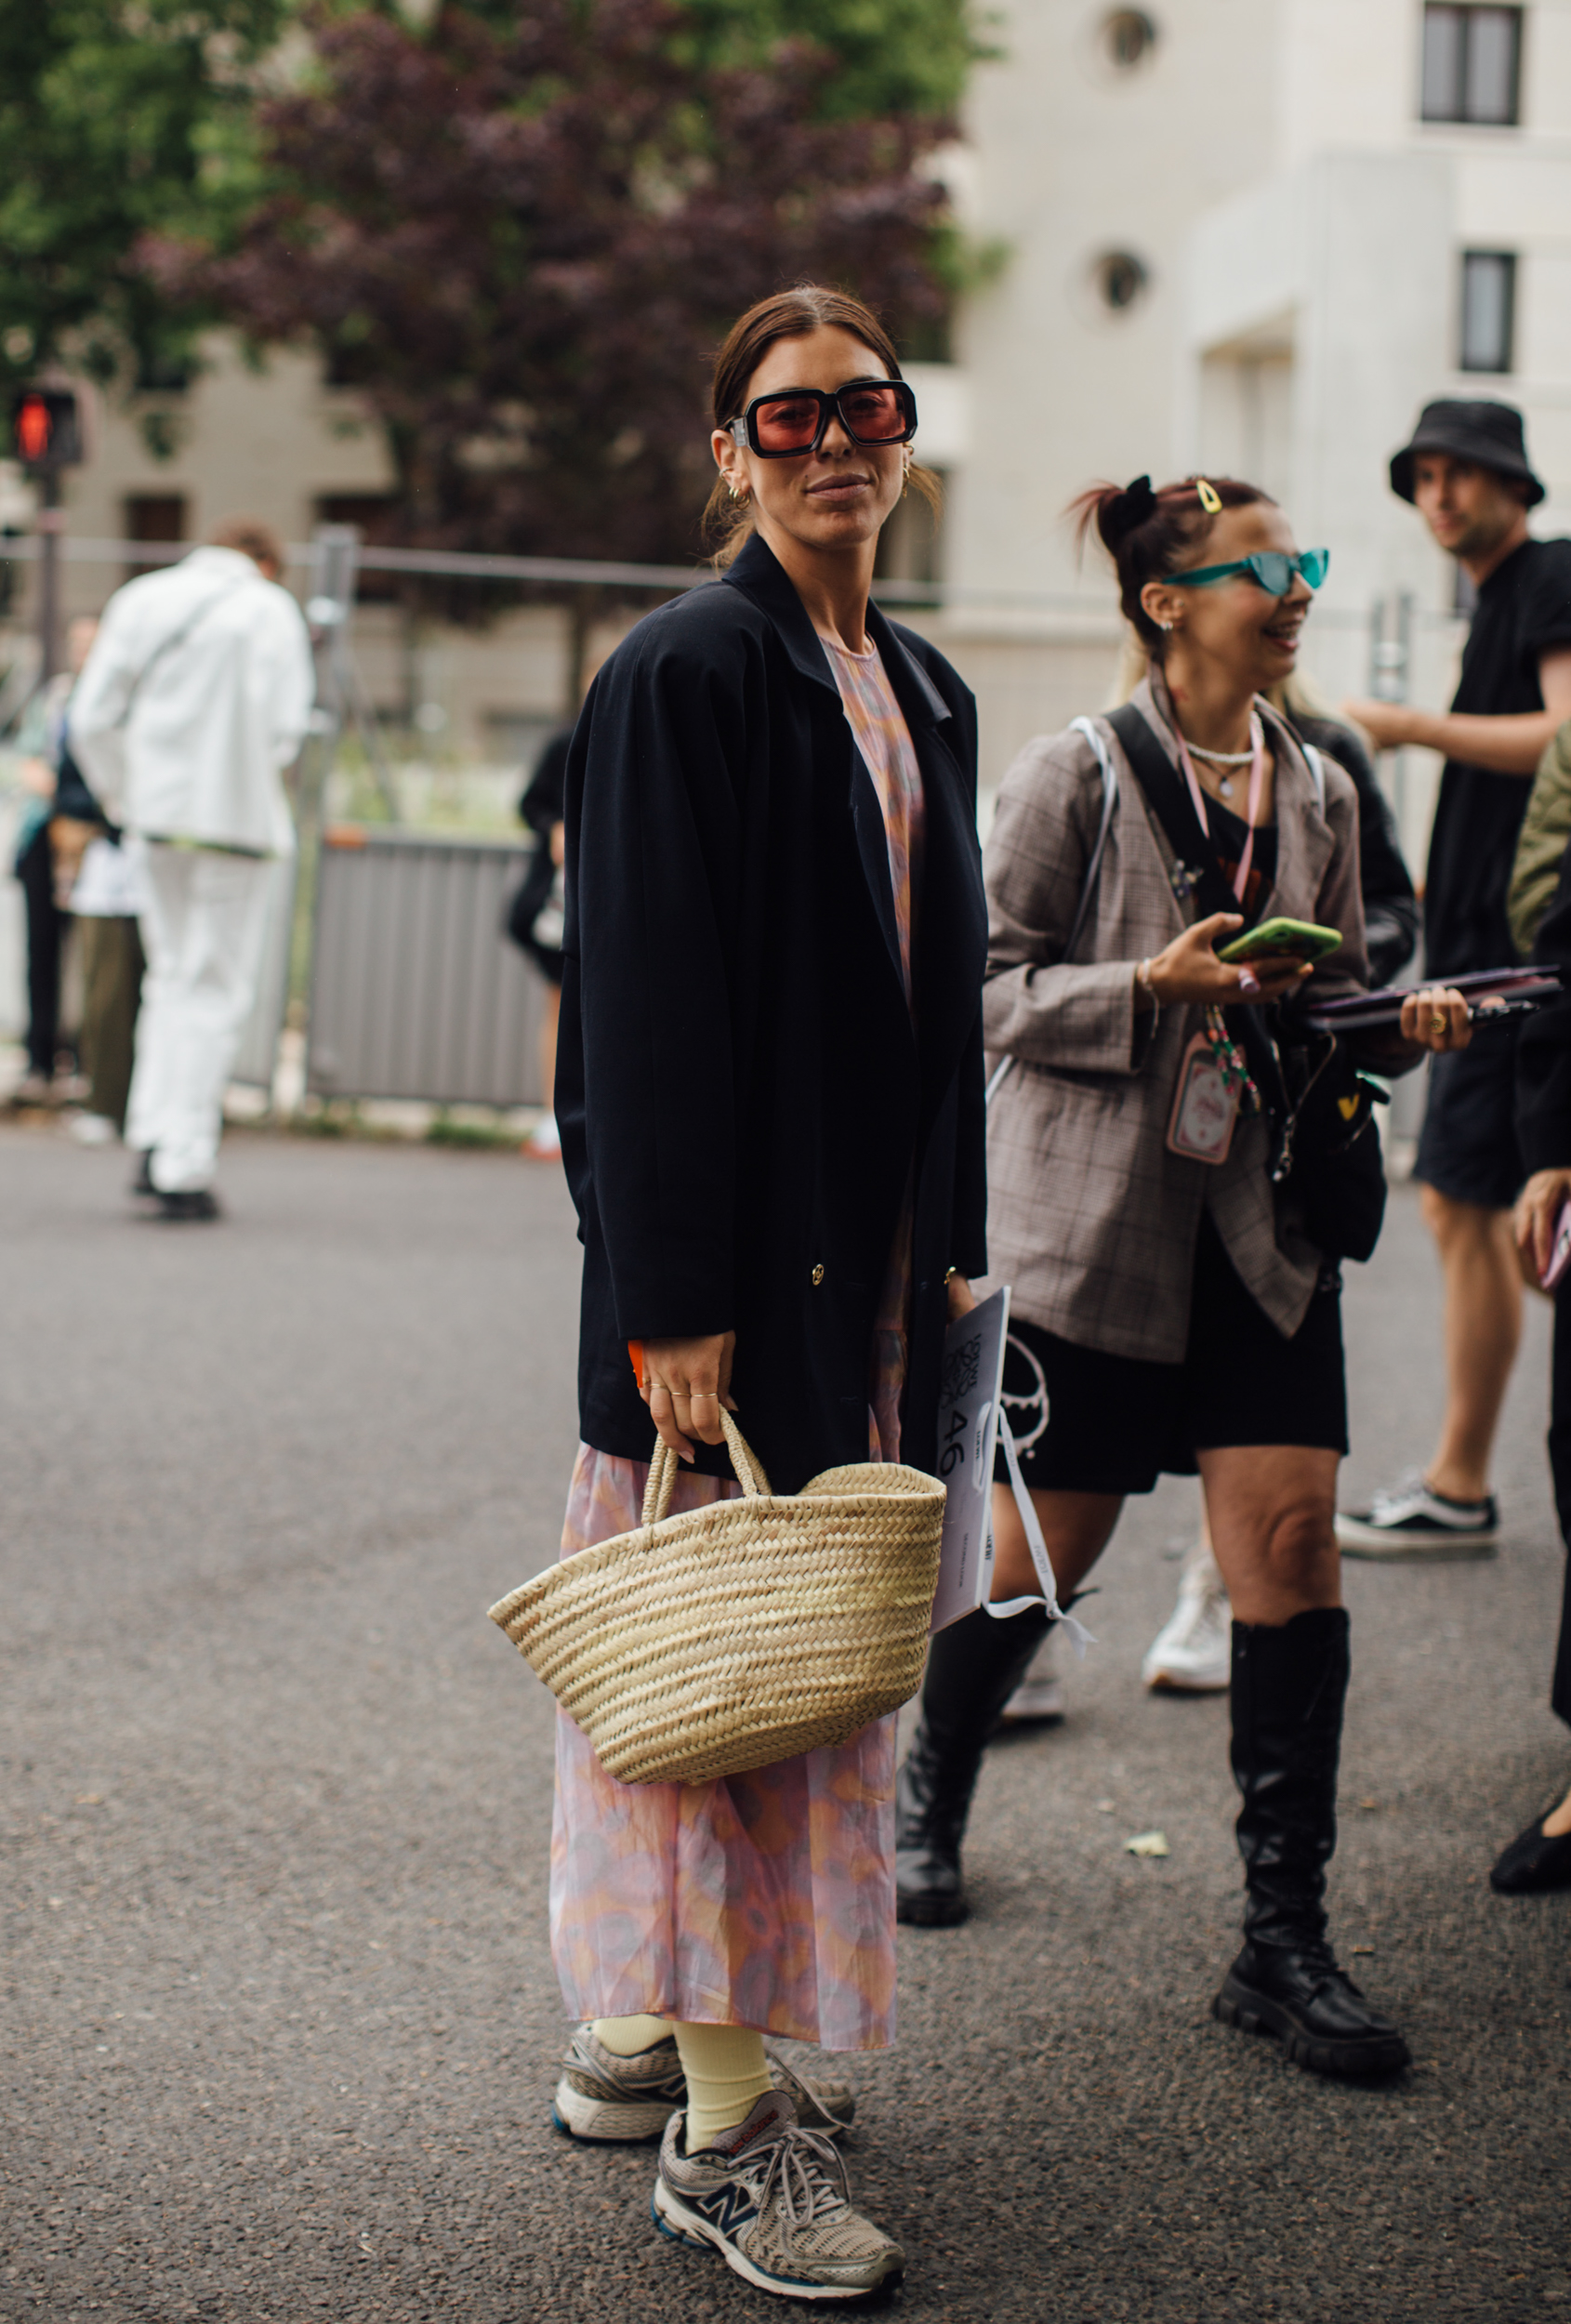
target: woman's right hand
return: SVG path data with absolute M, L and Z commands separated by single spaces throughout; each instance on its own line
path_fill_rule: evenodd
M 712 1446 L 724 1441 L 719 1408 L 736 1409 L 729 1392 L 735 1340 L 734 1332 L 699 1338 L 644 1340 L 640 1392 L 662 1441 L 690 1462 L 695 1458 L 692 1437 Z
M 1217 957 L 1216 944 L 1226 942 L 1245 925 L 1242 914 L 1218 913 L 1195 922 L 1145 965 L 1145 975 L 1136 979 L 1137 1009 L 1148 995 L 1161 1006 L 1261 1004 L 1276 1000 L 1297 988 L 1311 971 L 1311 965 L 1287 956 L 1266 956 L 1243 964 L 1227 964 Z

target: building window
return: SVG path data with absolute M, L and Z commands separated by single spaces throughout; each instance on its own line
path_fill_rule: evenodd
M 1157 43 L 1157 28 L 1152 18 L 1143 11 L 1131 8 L 1118 8 L 1104 18 L 1102 29 L 1102 46 L 1109 62 L 1121 71 L 1131 70 L 1149 57 Z
M 402 508 L 395 496 L 386 495 L 347 494 L 321 495 L 314 501 L 316 524 L 352 525 L 359 531 L 363 548 L 402 546 Z M 400 578 L 395 573 L 362 569 L 358 574 L 356 597 L 360 604 L 396 602 L 400 596 Z
M 186 538 L 186 499 L 182 494 L 126 495 L 124 505 L 124 536 L 127 541 L 158 544 L 182 544 Z M 162 561 L 132 561 L 127 567 L 127 579 L 161 568 Z
M 1433 5 L 1424 7 L 1421 114 L 1426 121 L 1512 125 L 1518 122 L 1522 9 L 1512 7 Z
M 1470 372 L 1504 373 L 1512 370 L 1516 257 L 1511 254 L 1493 252 L 1467 252 L 1462 258 L 1459 369 Z

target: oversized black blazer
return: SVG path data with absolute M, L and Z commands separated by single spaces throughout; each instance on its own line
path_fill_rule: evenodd
M 647 1459 L 654 1434 L 627 1353 L 627 1340 L 735 1331 L 738 1419 L 779 1491 L 794 1490 L 824 1466 L 866 1459 L 870 1334 L 909 1172 L 915 1172 L 915 1287 L 902 1458 L 931 1469 L 948 1269 L 985 1272 L 982 997 L 987 926 L 975 820 L 976 746 L 973 697 L 934 648 L 870 610 L 867 624 L 908 724 L 924 781 L 926 837 L 915 938 L 915 1021 L 903 994 L 884 821 L 823 647 L 784 568 L 755 537 L 719 585 L 701 587 L 640 621 L 598 674 L 573 737 L 565 785 L 567 909 L 555 1104 L 584 1252 L 579 1374 L 582 1437 L 601 1451 Z M 730 1474 L 723 1448 L 700 1448 L 705 1472 Z

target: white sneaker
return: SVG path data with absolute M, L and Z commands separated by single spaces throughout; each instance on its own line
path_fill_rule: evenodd
M 87 1111 L 71 1116 L 68 1125 L 68 1134 L 78 1144 L 87 1147 L 103 1147 L 119 1142 L 119 1133 L 113 1122 L 107 1117 Z
M 1063 1684 L 1055 1670 L 1056 1625 L 1046 1634 L 1018 1686 L 1006 1702 L 999 1718 L 1002 1724 L 1048 1724 L 1061 1722 L 1065 1712 Z
M 1155 1690 L 1205 1693 L 1229 1690 L 1231 1680 L 1231 1606 L 1220 1572 L 1209 1551 L 1202 1547 L 1194 1554 L 1182 1578 L 1176 1610 L 1149 1650 L 1142 1669 L 1144 1685 Z
M 554 1161 L 561 1160 L 561 1147 L 554 1113 L 544 1113 L 524 1141 L 521 1151 L 529 1158 Z

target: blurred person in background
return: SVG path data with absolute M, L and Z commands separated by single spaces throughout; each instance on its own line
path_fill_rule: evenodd
M 1559 728 L 1541 757 L 1534 777 L 1512 865 L 1506 906 L 1517 956 L 1525 962 L 1533 955 L 1538 932 L 1556 892 L 1571 835 L 1571 722 L 1570 719 Z
M 1566 1204 L 1571 1200 L 1571 997 L 1567 996 L 1524 1021 L 1517 1049 L 1518 1127 L 1527 1180 L 1515 1208 L 1514 1227 L 1525 1281 L 1537 1287 L 1548 1270 Z M 1551 1690 L 1551 1709 L 1571 1726 L 1571 1269 L 1555 1284 L 1549 1448 L 1557 1515 L 1566 1555 L 1558 1641 Z M 1491 1870 L 1491 1884 L 1500 1894 L 1530 1894 L 1571 1887 L 1571 1789 L 1539 1814 L 1502 1853 Z M 1534 958 L 1571 972 L 1571 857 L 1568 852 L 1534 949 Z
M 533 959 L 543 979 L 542 1008 L 538 1039 L 538 1063 L 544 1112 L 521 1148 L 530 1158 L 560 1161 L 561 1150 L 554 1113 L 555 1069 L 561 999 L 565 900 L 564 878 L 564 778 L 573 729 L 568 726 L 548 740 L 519 805 L 519 817 L 535 834 L 536 849 L 528 871 L 508 910 L 508 933 Z
M 1418 938 L 1419 910 L 1413 885 L 1401 848 L 1394 814 L 1380 785 L 1375 766 L 1354 728 L 1331 715 L 1301 674 L 1295 672 L 1264 693 L 1296 737 L 1335 762 L 1352 778 L 1358 795 L 1359 868 L 1369 982 L 1375 988 L 1393 984 L 1412 957 Z M 1158 1691 L 1204 1693 L 1226 1691 L 1231 1680 L 1231 1607 L 1202 1514 L 1198 1542 L 1185 1563 L 1174 1612 L 1153 1644 L 1142 1664 L 1143 1684 Z M 1063 1687 L 1056 1670 L 1057 1633 L 1050 1631 L 1023 1683 L 1004 1710 L 1006 1723 L 1055 1723 L 1063 1716 Z M 1128 700 L 1144 673 L 1144 649 L 1118 700 Z
M 841 1462 L 893 1459 L 933 1470 L 944 1329 L 985 1261 L 981 996 L 986 926 L 975 821 L 976 735 L 972 697 L 938 650 L 869 602 L 878 536 L 907 487 L 931 489 L 912 457 L 917 406 L 883 326 L 848 295 L 799 284 L 744 314 L 719 354 L 712 386 L 720 583 L 687 593 L 640 621 L 599 672 L 574 732 L 566 779 L 567 924 L 557 1097 L 566 1169 L 585 1246 L 579 1375 L 582 1437 L 564 1520 L 564 1556 L 638 1526 L 654 1432 L 688 1461 L 673 1507 L 693 1510 L 733 1492 L 719 1409 L 733 1403 L 777 1492 Z M 891 1817 L 895 1720 L 878 1720 L 843 1743 L 714 1782 L 620 1784 L 559 1710 L 551 1888 L 552 1952 L 570 2008 L 582 2016 L 556 2091 L 559 2125 L 587 2140 L 661 2139 L 653 2207 L 664 2233 L 717 2251 L 746 2281 L 786 2298 L 849 2300 L 886 2283 L 904 2264 L 900 2245 L 852 2207 L 845 2168 L 825 2134 L 850 2119 L 851 2093 L 809 2085 L 765 2052 L 765 2031 L 839 2050 L 880 2050 L 892 2040 L 896 1959 Z
M 1147 680 L 1112 718 L 1028 745 L 1004 780 L 985 853 L 990 925 L 984 1036 L 1001 1069 L 988 1120 L 990 1271 L 1012 1286 L 1010 1331 L 1029 1359 L 1004 1377 L 1017 1406 L 1040 1400 L 1019 1459 L 1062 1604 L 1071 1603 L 1111 1536 L 1126 1495 L 1151 1492 L 1160 1473 L 1201 1473 L 1211 1536 L 1232 1604 L 1232 1754 L 1246 1883 L 1245 1940 L 1214 2003 L 1223 2022 L 1279 2039 L 1294 2062 L 1320 2074 L 1385 2074 L 1407 2062 L 1402 2035 L 1340 1968 L 1327 1938 L 1323 1890 L 1336 1838 L 1337 1769 L 1351 1657 L 1332 1519 L 1347 1419 L 1337 1252 L 1371 1244 L 1383 1192 L 1378 1145 L 1364 1148 L 1349 1221 L 1343 1126 L 1370 1113 L 1347 1058 L 1284 1063 L 1308 968 L 1282 951 L 1230 966 L 1215 948 L 1268 918 L 1288 918 L 1341 931 L 1341 946 L 1314 971 L 1315 999 L 1358 991 L 1366 975 L 1354 785 L 1335 763 L 1314 761 L 1262 695 L 1288 677 L 1326 552 L 1297 553 L 1285 512 L 1248 483 L 1192 478 L 1155 493 L 1146 479 L 1091 489 L 1077 505 L 1116 562 L 1122 607 L 1151 655 Z M 897 1787 L 898 1910 L 915 1924 L 951 1925 L 966 1916 L 960 1844 L 991 1724 L 1048 1618 L 1039 1605 L 1000 1619 L 981 1609 L 932 1640 L 918 1725 Z M 1388 1070 L 1468 1039 L 1465 1004 L 1447 991 L 1408 999 L 1399 1037 L 1376 1044 Z M 995 1492 L 996 1604 L 1036 1593 L 1025 1525 L 1002 1475 Z M 1318 1136 L 1308 1099 L 1325 1084 Z M 1269 1040 L 1257 1011 L 1276 1002 Z M 1090 875 L 1108 801 L 1105 848 Z
M 73 618 L 67 628 L 67 667 L 39 688 L 19 720 L 16 741 L 21 758 L 20 781 L 26 795 L 18 830 L 12 867 L 23 892 L 26 927 L 28 1016 L 26 1073 L 13 1094 L 13 1103 L 49 1104 L 78 1094 L 76 1058 L 61 1053 L 59 1019 L 65 945 L 70 930 L 69 878 L 62 880 L 57 867 L 56 824 L 61 818 L 76 819 L 84 804 L 81 779 L 66 741 L 67 709 L 99 627 L 96 615 Z
M 1446 755 L 1432 837 L 1424 904 L 1425 974 L 1442 978 L 1513 964 L 1516 955 L 1507 909 L 1508 885 L 1536 768 L 1571 708 L 1571 541 L 1530 537 L 1526 514 L 1545 495 L 1527 460 L 1521 413 L 1500 403 L 1441 401 L 1425 407 L 1411 441 L 1391 459 L 1392 490 L 1417 507 L 1438 544 L 1458 561 L 1478 593 L 1450 713 L 1367 700 L 1345 706 L 1380 750 L 1415 745 Z M 1522 1289 L 1512 1230 L 1512 1207 L 1525 1175 L 1515 1126 L 1516 1019 L 1483 1030 L 1469 1050 L 1434 1062 L 1415 1169 L 1445 1276 L 1446 1395 L 1439 1439 L 1426 1467 L 1408 1472 L 1337 1524 L 1343 1550 L 1354 1556 L 1406 1559 L 1492 1554 L 1500 1524 L 1489 1473 L 1498 1417 L 1520 1337 Z
M 108 818 L 128 833 L 144 888 L 140 932 L 148 959 L 125 1135 L 144 1159 L 138 1187 L 169 1221 L 210 1220 L 219 1215 L 213 1182 L 221 1134 L 224 1093 L 262 971 L 272 859 L 294 852 L 294 826 L 283 777 L 300 750 L 315 693 L 310 636 L 298 604 L 280 582 L 284 552 L 269 526 L 236 517 L 179 562 L 128 581 L 111 600 L 71 708 L 70 738 Z

